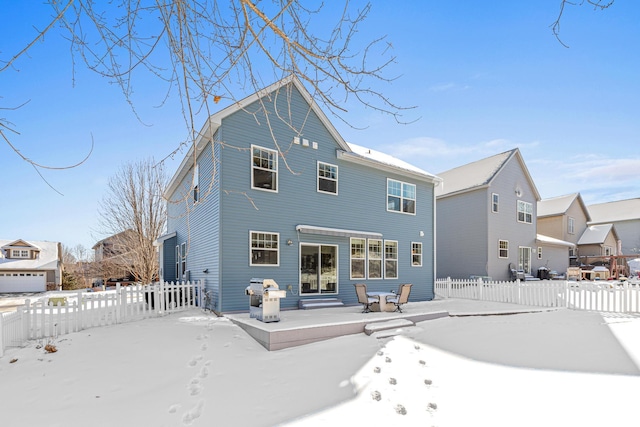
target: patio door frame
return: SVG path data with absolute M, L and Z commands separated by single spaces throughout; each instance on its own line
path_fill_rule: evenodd
M 527 274 L 531 274 L 531 247 L 518 246 L 518 268 L 523 271 Z
M 338 294 L 339 290 L 339 285 L 338 280 L 339 274 L 339 246 L 336 244 L 331 244 L 309 243 L 301 242 L 299 246 L 299 266 L 298 270 L 299 276 L 299 296 L 310 296 L 332 294 Z M 308 277 L 304 282 L 303 280 L 303 247 L 315 247 L 317 256 L 315 265 L 316 269 L 316 273 L 315 282 L 310 281 Z M 323 263 L 322 252 L 323 247 L 329 247 L 334 249 L 333 256 L 334 254 L 333 267 L 334 275 L 328 274 L 325 275 L 322 270 Z M 315 288 L 316 292 L 303 292 L 303 283 L 310 283 L 311 289 Z M 330 290 L 332 283 L 335 289 Z

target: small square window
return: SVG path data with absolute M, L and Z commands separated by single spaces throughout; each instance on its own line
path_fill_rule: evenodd
M 509 242 L 505 240 L 499 240 L 499 252 L 498 254 L 499 258 L 508 258 L 508 256 Z

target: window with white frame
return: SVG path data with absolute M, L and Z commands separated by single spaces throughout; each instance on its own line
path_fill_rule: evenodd
M 416 210 L 416 187 L 415 185 L 391 179 L 387 179 L 387 210 L 397 212 L 415 214 Z
M 605 256 L 609 256 L 613 255 L 613 248 L 610 246 L 604 246 L 604 254 Z
M 188 243 L 184 242 L 181 245 L 181 274 L 183 274 L 184 275 L 187 270 L 186 266 L 187 264 L 187 244 Z
M 350 279 L 366 279 L 366 273 L 365 269 L 366 265 L 366 239 L 362 238 L 351 238 L 350 243 L 351 247 L 350 256 Z
M 176 279 L 180 278 L 181 276 L 181 258 L 182 260 L 181 251 L 181 246 L 176 244 L 175 251 L 176 268 L 175 271 Z
M 199 188 L 199 165 L 196 164 L 194 167 L 193 178 L 192 187 L 193 185 L 193 200 L 194 204 L 198 202 L 200 197 Z
M 422 266 L 422 243 L 420 242 L 412 242 L 411 245 L 411 265 L 414 267 L 418 267 Z
M 29 258 L 29 250 L 13 249 L 11 251 L 11 257 L 14 258 Z
M 317 191 L 322 192 L 334 194 L 338 194 L 338 166 L 332 165 L 327 163 L 319 162 L 317 164 L 318 173 L 317 180 Z
M 252 171 L 251 182 L 252 188 L 277 192 L 278 170 L 278 166 L 277 151 L 264 148 L 252 145 Z
M 518 222 L 521 222 L 531 224 L 533 216 L 533 207 L 532 203 L 526 202 L 518 199 L 517 206 L 517 218 Z
M 398 241 L 385 241 L 385 272 L 384 274 L 386 279 L 394 279 L 398 278 Z
M 496 193 L 492 193 L 492 212 L 494 213 L 498 213 L 499 211 L 499 195 Z
M 250 266 L 279 266 L 279 234 L 277 233 L 262 232 L 258 231 L 250 231 Z
M 382 262 L 382 240 L 378 239 L 368 239 L 368 279 L 382 279 L 382 271 L 383 267 Z
M 575 219 L 572 217 L 568 217 L 567 227 L 569 235 L 570 234 L 575 234 Z
M 506 240 L 499 240 L 499 247 L 498 254 L 499 258 L 508 258 L 509 256 L 509 252 L 508 254 L 509 248 L 509 242 Z

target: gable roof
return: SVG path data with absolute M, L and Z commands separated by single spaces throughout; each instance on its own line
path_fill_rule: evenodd
M 594 225 L 587 227 L 577 243 L 578 245 L 595 244 L 600 244 L 604 243 L 607 237 L 611 233 L 613 233 L 613 237 L 617 242 L 618 238 L 617 233 L 613 224 L 602 224 L 598 225 Z
M 587 221 L 591 220 L 588 210 L 579 192 L 567 195 L 541 200 L 537 202 L 537 217 L 541 218 L 566 214 L 568 210 L 576 199 L 581 207 L 585 215 Z
M 46 241 L 26 241 L 21 239 L 12 241 L 0 239 L 0 248 L 6 250 L 14 248 L 19 248 L 24 249 L 27 247 L 40 251 L 37 259 L 9 259 L 0 255 L 0 270 L 45 270 L 58 268 L 59 255 L 59 243 Z
M 640 220 L 640 197 L 631 199 L 588 205 L 587 208 L 591 216 L 591 223 L 599 223 L 623 221 L 634 220 Z
M 443 180 L 443 184 L 436 189 L 436 197 L 443 197 L 489 187 L 495 178 L 511 159 L 516 159 L 520 164 L 523 171 L 533 190 L 536 200 L 540 200 L 540 196 L 526 166 L 518 148 L 511 150 L 489 157 L 436 174 Z
M 355 150 L 351 147 L 358 147 L 345 141 L 301 82 L 293 74 L 229 106 L 210 116 L 180 164 L 165 191 L 165 195 L 171 194 L 182 181 L 189 171 L 194 160 L 194 148 L 197 156 L 211 139 L 226 117 L 245 108 L 252 103 L 261 99 L 278 93 L 282 89 L 291 85 L 296 88 L 339 146 L 339 153 L 353 154 Z M 392 167 L 401 173 L 416 173 L 435 182 L 440 182 L 436 176 L 414 167 L 391 156 L 368 155 L 355 153 L 363 160 L 376 163 L 377 167 L 386 165 Z M 347 155 L 344 159 L 356 159 Z M 393 163 L 388 159 L 394 159 Z

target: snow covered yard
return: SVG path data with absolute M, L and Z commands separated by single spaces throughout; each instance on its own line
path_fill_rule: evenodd
M 159 318 L 85 330 L 52 340 L 58 352 L 45 354 L 43 342 L 34 342 L 22 349 L 9 349 L 0 362 L 0 399 L 3 403 L 2 424 L 14 426 L 175 426 L 275 426 L 351 425 L 498 426 L 637 425 L 635 403 L 640 385 L 640 318 L 627 315 L 605 315 L 567 310 L 513 315 L 453 317 L 423 322 L 402 332 L 402 337 L 380 339 L 363 333 L 269 353 L 232 322 L 193 310 Z

